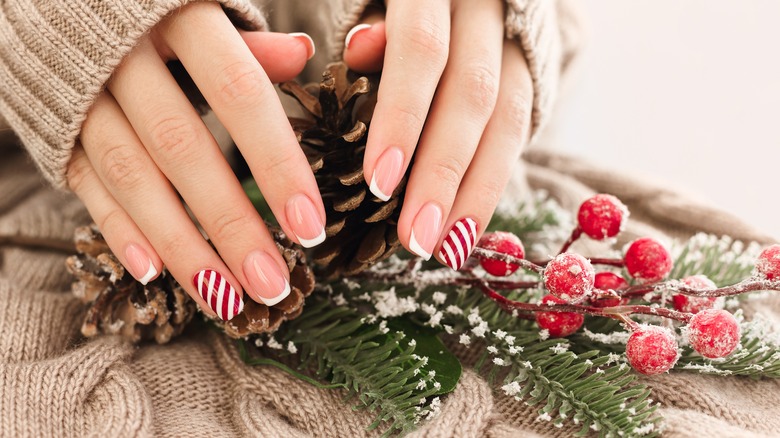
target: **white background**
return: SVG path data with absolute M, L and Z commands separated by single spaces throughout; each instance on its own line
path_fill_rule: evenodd
M 780 1 L 671 0 L 635 1 L 609 0 L 582 0 L 580 4 L 587 19 L 588 41 L 576 81 L 559 109 L 556 144 L 564 150 L 604 165 L 614 166 L 675 184 L 684 191 L 734 213 L 776 237 L 780 237 L 780 69 Z

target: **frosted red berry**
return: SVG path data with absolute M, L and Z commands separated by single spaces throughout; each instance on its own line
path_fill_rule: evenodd
M 697 313 L 703 310 L 714 308 L 718 304 L 719 297 L 701 297 L 689 296 L 681 294 L 675 294 L 672 298 L 674 308 L 679 311 L 693 313 Z M 685 285 L 692 288 L 703 290 L 712 290 L 717 288 L 714 282 L 704 275 L 696 275 L 682 279 L 681 282 Z
M 627 287 L 628 285 L 627 281 L 622 277 L 614 273 L 610 272 L 600 272 L 595 274 L 594 283 L 594 288 L 601 290 L 618 290 Z
M 629 214 L 627 207 L 617 197 L 607 194 L 598 194 L 583 202 L 579 209 L 577 218 L 580 229 L 587 235 L 593 239 L 600 240 L 613 237 L 619 234 L 622 229 Z
M 583 325 L 584 319 L 584 315 L 571 312 L 554 312 L 536 312 L 535 318 L 540 328 L 548 330 L 551 337 L 566 337 L 576 332 Z M 559 304 L 567 304 L 564 300 L 548 294 L 541 299 L 541 304 L 546 304 L 550 303 Z
M 764 249 L 759 256 L 756 263 L 756 270 L 760 275 L 769 280 L 780 280 L 780 245 L 775 244 Z
M 740 328 L 736 319 L 731 313 L 721 309 L 707 309 L 695 314 L 689 323 L 688 328 L 689 341 L 692 347 L 703 356 L 709 358 L 720 358 L 725 357 L 732 353 L 740 342 Z
M 479 246 L 499 253 L 511 255 L 521 259 L 525 257 L 525 253 L 523 245 L 520 239 L 514 234 L 507 232 L 498 231 L 491 233 L 486 233 L 479 242 Z M 507 276 L 515 272 L 519 267 L 519 265 L 491 259 L 485 258 L 480 258 L 480 264 L 487 272 L 495 276 Z
M 641 325 L 629 338 L 626 347 L 626 355 L 631 366 L 637 371 L 646 375 L 662 374 L 672 368 L 679 358 L 678 344 L 674 334 L 671 330 L 659 326 L 647 325 Z
M 668 275 L 672 268 L 672 261 L 671 256 L 668 251 L 661 243 L 654 239 L 649 237 L 645 237 L 633 241 L 629 246 L 625 254 L 624 259 L 625 266 L 631 276 L 643 283 L 650 283 L 659 281 L 663 279 Z
M 596 307 L 610 307 L 617 306 L 623 303 L 623 298 L 612 291 L 615 291 L 627 287 L 628 285 L 627 281 L 620 276 L 611 272 L 600 272 L 595 274 L 594 287 L 596 295 L 590 302 Z
M 567 252 L 559 255 L 552 259 L 545 268 L 543 277 L 545 286 L 550 293 L 568 302 L 575 302 L 580 301 L 586 297 L 591 293 L 595 279 L 595 272 L 593 267 L 589 261 L 583 257 L 577 254 Z

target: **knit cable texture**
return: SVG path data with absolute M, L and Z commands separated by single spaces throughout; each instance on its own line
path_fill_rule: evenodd
M 120 62 L 146 33 L 165 16 L 194 0 L 131 0 L 113 1 L 91 0 L 25 0 L 0 2 L 0 84 L 0 111 L 24 143 L 39 168 L 49 181 L 59 188 L 66 187 L 65 170 L 88 110 Z M 249 0 L 219 0 L 235 23 L 246 29 L 265 29 L 265 19 Z

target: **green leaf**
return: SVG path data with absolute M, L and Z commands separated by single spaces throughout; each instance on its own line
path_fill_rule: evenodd
M 425 371 L 434 371 L 436 380 L 441 384 L 441 388 L 433 393 L 437 395 L 442 395 L 453 391 L 457 385 L 462 373 L 462 365 L 456 356 L 442 343 L 435 330 L 415 324 L 406 319 L 396 318 L 388 322 L 388 329 L 404 332 L 405 336 L 400 342 L 404 347 L 408 347 L 411 340 L 415 340 L 414 353 L 420 356 L 430 358 L 425 366 Z

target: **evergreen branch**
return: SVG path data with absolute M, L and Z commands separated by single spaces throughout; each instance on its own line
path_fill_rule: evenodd
M 674 249 L 675 257 L 675 264 L 668 278 L 679 279 L 693 275 L 705 275 L 717 285 L 722 286 L 737 283 L 750 276 L 754 267 L 754 262 L 761 249 L 757 243 L 744 244 L 740 241 L 735 241 L 727 236 L 719 237 L 702 233 L 699 233 L 680 246 Z
M 308 298 L 307 311 L 298 318 L 286 324 L 277 334 L 282 345 L 291 342 L 300 352 L 299 369 L 313 369 L 316 377 L 331 383 L 327 385 L 317 382 L 317 387 L 344 388 L 348 392 L 346 400 L 357 398 L 359 407 L 376 413 L 375 419 L 368 429 L 386 427 L 385 435 L 396 433 L 404 434 L 412 431 L 420 420 L 435 416 L 438 406 L 438 399 L 433 397 L 442 393 L 441 386 L 434 380 L 435 374 L 423 371 L 428 363 L 428 358 L 415 355 L 415 343 L 402 341 L 406 335 L 402 331 L 391 332 L 384 324 L 366 324 L 364 316 L 352 308 L 334 305 L 330 300 L 315 296 Z M 274 365 L 299 378 L 316 381 L 271 359 L 261 358 L 250 358 L 244 360 L 250 364 Z

